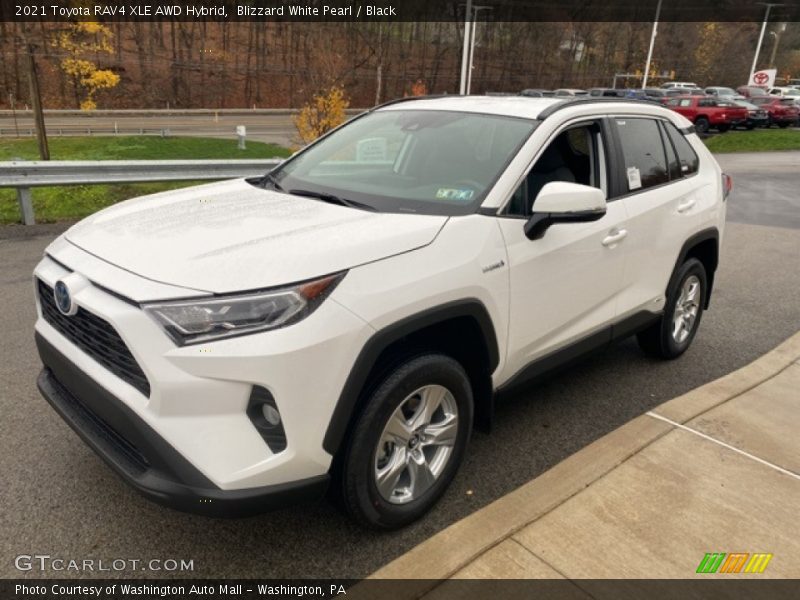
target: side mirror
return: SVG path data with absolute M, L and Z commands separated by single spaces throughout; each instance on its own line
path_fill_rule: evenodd
M 587 222 L 599 220 L 606 214 L 606 200 L 605 193 L 600 189 L 580 184 L 565 182 L 550 182 L 543 187 L 536 198 L 533 208 L 533 213 L 529 220 L 525 223 L 524 230 L 526 237 L 532 240 L 541 238 L 549 226 L 555 223 L 578 222 Z

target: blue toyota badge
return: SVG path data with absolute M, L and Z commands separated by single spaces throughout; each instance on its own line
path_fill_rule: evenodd
M 68 288 L 63 281 L 59 281 L 55 284 L 54 291 L 54 297 L 57 307 L 62 314 L 69 316 L 75 314 L 72 299 Z

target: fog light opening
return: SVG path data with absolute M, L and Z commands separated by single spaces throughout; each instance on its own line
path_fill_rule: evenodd
M 273 396 L 267 389 L 261 386 L 256 385 L 252 388 L 246 412 L 256 430 L 272 452 L 276 454 L 286 449 L 287 443 L 282 416 Z

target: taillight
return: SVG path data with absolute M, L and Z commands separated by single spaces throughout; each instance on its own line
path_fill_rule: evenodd
M 723 172 L 721 176 L 722 178 L 723 200 L 727 200 L 728 197 L 733 188 L 733 181 L 731 176 Z

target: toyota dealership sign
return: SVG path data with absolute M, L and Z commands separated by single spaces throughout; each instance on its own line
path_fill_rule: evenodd
M 748 85 L 754 86 L 767 87 L 772 88 L 774 85 L 776 74 L 776 69 L 769 69 L 765 70 L 755 71 L 751 76 Z

